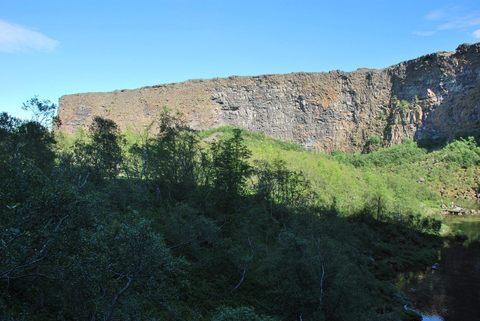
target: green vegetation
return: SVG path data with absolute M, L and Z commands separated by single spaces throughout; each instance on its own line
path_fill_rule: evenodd
M 344 153 L 336 152 L 331 155 L 304 150 L 301 146 L 272 139 L 259 133 L 243 132 L 245 144 L 252 153 L 252 160 L 271 162 L 282 161 L 288 169 L 302 173 L 310 182 L 314 191 L 318 194 L 317 200 L 325 208 L 334 204 L 340 215 L 347 216 L 357 213 L 371 203 L 373 199 L 381 198 L 387 212 L 393 215 L 397 214 L 423 216 L 435 216 L 440 210 L 442 204 L 461 203 L 475 198 L 475 191 L 480 183 L 480 173 L 477 160 L 480 150 L 473 139 L 462 139 L 453 142 L 440 150 L 429 152 L 412 141 L 405 141 L 401 144 L 385 148 L 379 148 L 374 152 L 363 154 Z M 233 128 L 225 127 L 200 133 L 201 139 L 231 137 Z
M 402 99 L 399 100 L 397 97 L 393 96 L 392 99 L 392 105 L 394 109 L 394 110 L 402 112 L 407 112 L 415 110 L 419 108 L 419 100 L 418 96 L 414 96 L 416 97 L 410 102 L 406 100 Z
M 412 142 L 366 154 L 336 154 L 332 156 L 306 151 L 298 145 L 274 140 L 263 135 L 226 127 L 197 133 L 185 127 L 177 117 L 165 112 L 161 116 L 158 132 L 122 135 L 112 121 L 96 117 L 89 130 L 74 137 L 53 133 L 37 121 L 25 122 L 1 114 L 0 121 L 0 310 L 5 320 L 282 320 L 396 320 L 406 317 L 402 309 L 404 302 L 394 285 L 396 274 L 431 264 L 442 241 L 439 235 L 441 223 L 434 214 L 442 202 L 442 189 L 448 186 L 469 188 L 477 184 L 474 173 L 478 169 L 479 147 L 471 140 L 457 141 L 436 152 L 428 153 Z M 39 110 L 49 107 L 45 102 L 35 101 Z

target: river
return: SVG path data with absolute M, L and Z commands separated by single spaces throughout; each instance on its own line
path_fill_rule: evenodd
M 446 219 L 446 223 L 454 232 L 460 232 L 469 238 L 466 242 L 445 242 L 439 254 L 438 264 L 428 268 L 422 273 L 413 273 L 404 277 L 400 284 L 412 302 L 414 308 L 420 311 L 425 321 L 480 321 L 480 216 L 470 217 L 452 217 Z

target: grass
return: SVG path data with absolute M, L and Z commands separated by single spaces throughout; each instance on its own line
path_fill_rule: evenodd
M 378 150 L 369 154 L 335 153 L 329 155 L 324 153 L 306 150 L 300 144 L 273 139 L 261 133 L 243 130 L 243 136 L 245 143 L 252 153 L 252 162 L 258 160 L 273 161 L 282 159 L 290 169 L 302 172 L 311 182 L 313 187 L 318 194 L 320 206 L 334 206 L 344 216 L 352 215 L 381 201 L 385 215 L 424 215 L 439 216 L 441 205 L 453 202 L 458 205 L 473 208 L 477 207 L 476 190 L 480 185 L 480 148 L 470 139 L 453 142 L 441 149 L 431 152 L 419 147 L 415 142 L 407 141 L 402 144 Z M 198 132 L 199 138 L 206 142 L 231 137 L 234 127 L 227 126 Z M 75 137 L 61 134 L 57 134 L 58 148 L 65 150 L 72 146 L 76 137 L 83 137 L 82 133 L 77 133 Z M 128 130 L 124 135 L 127 146 L 145 139 L 145 135 L 138 135 Z
M 358 212 L 381 199 L 386 214 L 429 215 L 439 216 L 442 203 L 447 204 L 454 202 L 460 206 L 475 207 L 477 203 L 475 199 L 475 190 L 480 182 L 480 165 L 472 155 L 479 152 L 479 148 L 468 142 L 452 148 L 451 144 L 440 150 L 429 152 L 410 140 L 402 144 L 382 149 L 369 154 L 354 154 L 336 153 L 332 155 L 306 150 L 298 144 L 276 140 L 259 133 L 244 131 L 245 143 L 252 152 L 252 160 L 283 160 L 290 169 L 301 171 L 312 183 L 319 196 L 321 204 L 327 206 L 334 204 L 341 214 L 348 216 Z M 232 127 L 215 128 L 200 133 L 201 139 L 228 137 L 232 132 Z M 465 154 L 471 158 L 458 160 L 451 156 L 453 149 L 456 155 Z

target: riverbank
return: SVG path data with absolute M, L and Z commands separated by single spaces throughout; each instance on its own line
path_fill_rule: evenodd
M 450 235 L 461 235 L 465 237 L 465 241 L 459 241 L 454 238 L 447 238 L 438 253 L 438 261 L 421 271 L 400 276 L 399 286 L 403 289 L 415 308 L 422 312 L 424 320 L 452 321 L 479 320 L 480 318 L 480 216 L 450 216 L 445 218 L 444 222 Z

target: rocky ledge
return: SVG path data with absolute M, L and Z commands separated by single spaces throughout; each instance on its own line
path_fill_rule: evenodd
M 453 52 L 439 52 L 408 61 L 381 70 L 361 69 L 353 72 L 301 73 L 186 81 L 181 83 L 160 85 L 130 90 L 121 90 L 105 93 L 87 93 L 62 96 L 59 103 L 60 129 L 70 132 L 89 125 L 93 117 L 98 115 L 112 119 L 123 129 L 141 130 L 156 120 L 162 107 L 180 111 L 193 129 L 203 129 L 225 125 L 231 125 L 262 132 L 273 137 L 298 142 L 309 148 L 330 152 L 334 150 L 351 151 L 362 151 L 373 141 L 382 141 L 386 144 L 395 144 L 406 138 L 434 140 L 447 140 L 464 135 L 480 133 L 480 44 L 462 45 Z

